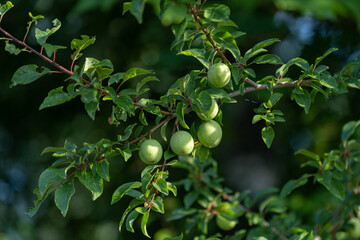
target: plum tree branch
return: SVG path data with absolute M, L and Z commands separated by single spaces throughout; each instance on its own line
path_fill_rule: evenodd
M 222 51 L 216 44 L 213 39 L 212 40 L 211 33 L 205 28 L 203 28 L 203 25 L 201 20 L 197 13 L 197 10 L 188 3 L 187 5 L 188 7 L 191 11 L 193 15 L 195 20 L 199 25 L 201 30 L 202 30 L 206 37 L 209 42 L 210 42 L 214 49 L 219 55 L 223 61 L 230 65 L 231 65 L 231 63 L 226 57 Z
M 289 81 L 276 84 L 272 87 L 275 89 L 289 87 L 293 87 L 297 85 L 302 86 L 306 86 L 311 84 L 313 82 L 309 80 L 295 80 L 297 81 L 289 82 Z M 244 94 L 260 90 L 263 90 L 267 88 L 269 86 L 266 84 L 258 84 L 249 79 L 245 82 L 249 82 L 252 86 L 253 85 L 252 87 L 246 87 L 244 90 Z M 240 95 L 241 95 L 241 91 L 239 90 L 227 94 L 231 97 L 234 97 Z M 249 80 L 255 84 L 257 85 L 255 85 L 251 84 L 249 81 Z
M 69 75 L 73 75 L 73 72 L 67 69 L 56 62 L 47 57 L 41 53 L 37 51 L 28 45 L 24 42 L 19 40 L 15 37 L 13 36 L 2 28 L 0 26 L 0 32 L 1 32 L 15 42 L 24 47 L 31 53 L 33 53 L 40 57 L 47 62 L 58 68 L 60 71 Z

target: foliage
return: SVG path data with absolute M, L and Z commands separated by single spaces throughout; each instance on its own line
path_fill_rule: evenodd
M 349 92 L 348 88 L 360 88 L 359 59 L 348 62 L 338 73 L 332 73 L 324 63 L 328 55 L 338 49 L 332 48 L 327 50 L 313 62 L 297 57 L 285 62 L 277 55 L 268 53 L 268 47 L 280 42 L 276 37 L 259 42 L 242 54 L 236 42 L 244 35 L 230 17 L 230 8 L 226 5 L 197 0 L 148 2 L 159 10 L 157 14 L 161 20 L 174 4 L 187 10 L 175 19 L 167 20 L 174 35 L 174 41 L 170 48 L 176 50 L 178 55 L 190 56 L 199 61 L 203 68 L 193 70 L 181 77 L 158 99 L 147 98 L 147 82 L 160 81 L 152 70 L 134 67 L 122 72 L 116 72 L 110 59 L 99 60 L 88 56 L 81 64 L 77 64 L 86 49 L 95 43 L 96 38 L 84 35 L 71 41 L 71 67 L 67 69 L 56 61 L 56 52 L 67 47 L 49 44 L 47 39 L 61 28 L 61 22 L 57 19 L 53 20 L 53 27 L 45 31 L 35 28 L 35 36 L 41 49 L 37 51 L 25 42 L 31 25 L 44 17 L 30 15 L 23 42 L 0 27 L 0 31 L 5 35 L 5 51 L 17 55 L 24 51 L 33 53 L 49 64 L 51 68 L 30 64 L 22 66 L 15 72 L 11 80 L 11 87 L 29 84 L 48 74 L 57 73 L 67 75 L 63 85 L 51 90 L 39 108 L 42 109 L 59 105 L 79 97 L 91 119 L 95 119 L 103 101 L 113 104 L 107 122 L 115 127 L 124 126 L 124 133 L 117 135 L 115 139 L 102 139 L 95 143 L 83 143 L 81 148 L 66 140 L 63 147 L 46 147 L 42 154 L 52 153 L 55 162 L 39 175 L 38 187 L 34 191 L 37 197 L 27 214 L 32 217 L 50 194 L 54 191 L 54 202 L 65 218 L 72 196 L 76 193 L 75 182 L 82 184 L 91 192 L 94 201 L 102 195 L 105 181 L 111 181 L 109 172 L 111 160 L 121 159 L 126 163 L 137 154 L 140 146 L 146 139 L 151 139 L 154 132 L 159 131 L 163 140 L 167 142 L 175 132 L 181 129 L 189 132 L 195 141 L 191 155 L 177 156 L 169 147 L 164 151 L 162 164 L 146 166 L 138 177 L 134 176 L 133 181 L 122 183 L 112 194 L 111 205 L 120 202 L 124 196 L 132 199 L 120 218 L 119 228 L 135 233 L 134 222 L 139 220 L 141 232 L 149 238 L 147 228 L 150 217 L 157 213 L 165 214 L 164 200 L 171 195 L 178 197 L 178 188 L 182 187 L 187 193 L 181 197 L 184 206 L 174 210 L 168 220 L 186 219 L 186 227 L 181 235 L 171 239 L 181 239 L 195 229 L 198 235 L 195 239 L 307 239 L 343 237 L 355 237 L 351 227 L 353 222 L 359 221 L 359 180 L 360 140 L 353 137 L 360 121 L 350 121 L 342 128 L 340 149 L 331 151 L 322 157 L 307 150 L 300 150 L 295 154 L 306 156 L 309 160 L 303 163 L 301 167 L 311 167 L 299 178 L 288 181 L 281 190 L 274 188 L 266 189 L 252 196 L 249 191 L 235 192 L 223 186 L 217 172 L 217 163 L 208 147 L 199 139 L 198 130 L 204 121 L 198 117 L 191 122 L 189 117 L 210 110 L 215 98 L 220 110 L 214 121 L 218 126 L 222 124 L 221 106 L 237 102 L 236 97 L 255 91 L 263 91 L 267 97 L 254 111 L 253 124 L 263 121 L 261 137 L 269 149 L 275 136 L 274 125 L 285 121 L 284 112 L 274 107 L 286 95 L 278 92 L 278 88 L 292 88 L 291 95 L 287 97 L 308 112 L 318 93 L 328 97 Z M 317 210 L 316 221 L 312 226 L 306 225 L 292 212 L 287 209 L 286 199 L 296 189 L 308 183 L 310 178 L 325 188 L 337 203 Z M 231 70 L 231 81 L 224 87 L 215 87 L 208 82 L 208 68 L 221 62 Z M 220 231 L 212 236 L 208 225 L 215 221 L 216 216 L 232 221 L 246 220 L 248 228 L 237 228 L 230 232 Z M 148 1 L 140 0 L 124 2 L 123 14 L 130 12 L 139 23 L 143 23 L 143 12 Z M 264 77 L 257 77 L 258 66 L 264 64 L 274 66 L 278 69 Z M 188 171 L 187 177 L 177 182 L 171 181 L 170 174 L 180 169 Z M 13 4 L 8 2 L 0 6 L 0 22 Z M 127 81 L 136 82 L 135 88 L 125 88 Z M 290 70 L 297 69 L 300 74 L 294 75 Z M 172 130 L 167 129 L 172 123 Z

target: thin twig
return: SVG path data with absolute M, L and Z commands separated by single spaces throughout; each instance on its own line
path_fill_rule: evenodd
M 273 86 L 274 89 L 280 88 L 291 87 L 298 85 L 302 86 L 306 86 L 311 84 L 313 82 L 309 80 L 302 80 L 301 82 L 298 80 L 291 82 L 285 82 L 279 83 Z M 243 93 L 245 94 L 247 93 L 265 89 L 269 86 L 266 84 L 256 84 L 259 86 L 255 87 L 247 87 L 245 88 Z M 231 97 L 233 97 L 241 95 L 241 91 L 239 90 L 227 94 Z
M 211 35 L 209 31 L 205 28 L 203 28 L 203 25 L 200 18 L 197 13 L 197 9 L 193 8 L 189 2 L 187 5 L 188 7 L 191 11 L 193 15 L 195 20 L 199 25 L 201 30 L 202 30 L 206 37 L 209 42 L 210 42 L 214 49 L 219 55 L 222 59 L 222 60 L 230 65 L 231 65 L 231 63 L 226 57 L 220 48 L 219 48 L 211 37 Z
M 20 45 L 24 47 L 30 51 L 30 53 L 33 53 L 40 57 L 44 60 L 53 65 L 59 69 L 63 72 L 69 75 L 73 75 L 73 72 L 65 68 L 59 64 L 53 61 L 44 55 L 34 49 L 28 45 L 26 43 L 19 40 L 6 31 L 2 28 L 0 26 L 0 32 L 1 32 L 5 35 L 10 38 L 14 41 Z

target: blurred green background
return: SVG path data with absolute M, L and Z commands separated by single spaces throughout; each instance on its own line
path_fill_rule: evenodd
M 15 56 L 1 50 L 0 57 L 0 240 L 36 239 L 40 240 L 85 239 L 89 240 L 144 239 L 136 223 L 137 233 L 118 232 L 118 223 L 127 201 L 110 206 L 111 195 L 118 186 L 137 177 L 144 166 L 135 157 L 126 164 L 120 161 L 111 162 L 111 183 L 106 183 L 103 195 L 93 203 L 90 194 L 83 186 L 77 185 L 67 217 L 63 218 L 50 197 L 32 219 L 23 214 L 33 203 L 34 196 L 31 191 L 36 187 L 39 174 L 54 161 L 48 155 L 40 156 L 41 151 L 47 146 L 62 146 L 66 138 L 80 146 L 83 142 L 95 142 L 102 138 L 116 139 L 116 135 L 121 133 L 122 129 L 107 125 L 107 119 L 110 113 L 110 106 L 104 103 L 94 122 L 87 115 L 81 102 L 76 100 L 57 107 L 37 111 L 39 106 L 50 90 L 61 85 L 64 77 L 55 74 L 41 79 L 29 85 L 9 88 L 11 77 L 18 67 L 32 63 L 42 66 L 47 64 L 35 56 L 25 53 Z M 214 157 L 218 160 L 220 175 L 225 178 L 225 184 L 235 190 L 251 189 L 253 193 L 270 186 L 281 187 L 288 179 L 300 176 L 299 159 L 293 156 L 294 151 L 304 147 L 321 154 L 338 146 L 341 126 L 348 121 L 360 119 L 360 95 L 358 90 L 351 89 L 348 94 L 332 97 L 327 100 L 320 96 L 307 114 L 287 97 L 282 100 L 278 108 L 284 112 L 287 122 L 275 126 L 276 137 L 269 151 L 261 139 L 261 124 L 252 125 L 253 109 L 261 103 L 261 92 L 240 97 L 238 103 L 224 106 L 224 140 L 213 152 Z M 58 33 L 49 38 L 50 43 L 68 46 L 71 40 L 83 34 L 96 37 L 97 41 L 84 54 L 99 59 L 109 58 L 113 63 L 116 71 L 125 71 L 133 65 L 154 70 L 162 83 L 151 84 L 154 98 L 165 93 L 166 89 L 178 78 L 186 74 L 189 70 L 202 68 L 200 64 L 189 57 L 179 56 L 169 50 L 173 39 L 170 27 L 163 26 L 150 5 L 146 6 L 143 25 L 139 25 L 131 14 L 122 15 L 122 1 L 114 0 L 61 0 L 13 0 L 15 7 L 3 19 L 0 26 L 21 40 L 24 35 L 29 12 L 46 16 L 36 26 L 41 29 L 49 28 L 52 20 L 57 17 L 63 24 Z M 239 47 L 243 54 L 256 43 L 268 38 L 277 37 L 283 41 L 270 49 L 285 61 L 300 56 L 312 62 L 330 47 L 336 47 L 340 49 L 324 62 L 331 67 L 333 73 L 339 70 L 346 61 L 360 56 L 360 2 L 356 0 L 227 0 L 232 12 L 231 19 L 247 34 L 239 40 Z M 322 188 L 308 184 L 290 200 L 290 206 L 307 221 L 311 222 L 313 210 L 328 198 L 322 194 Z M 161 216 L 150 220 L 149 229 L 150 235 L 163 227 L 175 231 L 181 228 L 181 223 L 169 223 Z M 58 62 L 69 68 L 71 51 L 67 49 L 56 54 Z M 167 211 L 182 204 L 180 199 L 169 199 L 165 206 Z M 260 76 L 274 72 L 272 66 L 257 69 Z M 37 48 L 33 27 L 27 42 Z M 283 93 L 290 93 L 289 89 L 283 89 Z M 184 172 L 174 174 L 180 178 Z M 0 42 L 1 48 L 6 44 Z M 84 56 L 78 63 L 82 63 Z

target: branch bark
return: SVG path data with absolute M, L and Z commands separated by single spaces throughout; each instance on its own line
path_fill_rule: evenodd
M 28 45 L 26 43 L 19 40 L 15 37 L 13 36 L 2 28 L 0 26 L 0 32 L 1 32 L 8 37 L 20 45 L 26 48 L 31 53 L 33 53 L 40 57 L 47 62 L 58 68 L 60 71 L 69 75 L 73 75 L 73 72 L 67 69 L 56 62 L 47 57 L 41 53 L 37 51 Z

